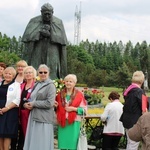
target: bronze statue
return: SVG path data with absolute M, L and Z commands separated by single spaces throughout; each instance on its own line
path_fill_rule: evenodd
M 51 73 L 50 72 L 51 79 L 62 78 L 66 76 L 67 72 L 67 60 L 66 51 L 67 39 L 62 20 L 54 16 L 53 15 L 53 8 L 48 2 L 41 7 L 41 15 L 33 18 L 30 20 L 27 26 L 23 35 L 22 40 L 24 42 L 25 46 L 23 53 L 23 58 L 27 61 L 29 65 L 31 65 L 37 69 L 40 64 L 45 64 L 50 67 Z

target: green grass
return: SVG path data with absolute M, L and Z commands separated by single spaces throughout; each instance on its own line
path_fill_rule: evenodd
M 113 91 L 115 91 L 119 93 L 120 95 L 120 101 L 123 102 L 124 102 L 123 95 L 123 89 L 122 88 L 110 87 L 100 87 L 100 89 L 104 91 L 104 95 L 105 95 L 102 100 L 102 104 L 105 106 L 108 102 L 110 102 L 108 99 L 109 94 Z
M 102 103 L 104 107 L 100 108 L 98 108 L 88 109 L 88 114 L 99 114 L 103 113 L 104 109 L 104 108 L 107 104 L 108 103 L 111 101 L 108 99 L 109 94 L 113 91 L 115 91 L 119 93 L 120 95 L 120 100 L 123 104 L 124 102 L 123 93 L 123 89 L 122 88 L 110 87 L 100 87 L 99 89 L 103 90 L 104 91 L 104 95 L 105 95 L 102 99 L 101 103 Z M 150 92 L 147 92 L 146 95 L 150 96 Z M 82 89 L 81 87 L 80 91 Z
M 101 88 L 104 92 L 105 96 L 102 100 L 102 104 L 105 106 L 108 102 L 110 102 L 108 99 L 108 95 L 113 91 L 115 91 L 119 93 L 120 95 L 120 101 L 123 102 L 124 102 L 123 93 L 123 89 L 122 88 L 110 87 L 100 87 L 100 90 Z M 150 91 L 145 93 L 147 94 L 145 95 L 150 96 Z

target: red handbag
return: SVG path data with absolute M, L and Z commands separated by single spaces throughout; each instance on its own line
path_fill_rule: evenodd
M 28 122 L 28 119 L 30 111 L 31 110 L 23 109 L 21 110 L 20 111 L 20 121 L 23 132 L 24 136 L 26 135 L 26 131 Z

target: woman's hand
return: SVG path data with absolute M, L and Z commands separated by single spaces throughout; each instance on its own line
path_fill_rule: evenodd
M 33 108 L 33 103 L 32 102 L 28 102 L 23 105 L 24 107 L 25 108 L 29 110 L 32 110 Z
M 0 109 L 0 115 L 2 115 L 10 109 L 8 107 L 4 107 Z
M 58 102 L 56 100 L 54 103 L 54 107 L 58 107 Z
M 77 111 L 77 108 L 72 106 L 66 106 L 65 109 L 67 112 L 76 111 Z

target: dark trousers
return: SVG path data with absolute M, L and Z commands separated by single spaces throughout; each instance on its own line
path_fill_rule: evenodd
M 23 150 L 24 142 L 24 135 L 22 130 L 21 125 L 19 125 L 18 136 L 17 138 L 13 138 L 11 141 L 11 150 Z
M 112 136 L 104 134 L 103 136 L 102 149 L 103 150 L 118 150 L 118 145 L 121 138 L 121 136 Z

